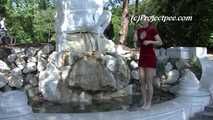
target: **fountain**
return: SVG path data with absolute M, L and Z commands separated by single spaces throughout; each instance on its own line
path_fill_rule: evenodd
M 112 40 L 108 40 L 103 34 L 104 31 L 110 22 L 111 18 L 111 12 L 103 9 L 105 0 L 84 0 L 84 2 L 79 2 L 79 0 L 58 0 L 57 3 L 56 28 L 57 34 L 56 51 L 52 53 L 48 59 L 48 63 L 46 69 L 40 71 L 39 80 L 39 88 L 46 100 L 62 103 L 68 103 L 72 102 L 76 103 L 81 103 L 82 99 L 81 95 L 82 91 L 86 97 L 84 97 L 85 101 L 92 101 L 88 99 L 98 98 L 95 96 L 99 96 L 105 94 L 112 94 L 115 92 L 128 86 L 128 83 L 130 79 L 130 71 L 125 59 L 120 56 L 116 51 L 116 46 Z
M 92 99 L 97 97 L 102 98 L 106 94 L 112 93 L 127 86 L 130 78 L 130 71 L 125 60 L 121 55 L 125 51 L 119 50 L 121 48 L 115 45 L 111 40 L 106 39 L 103 33 L 111 18 L 111 12 L 103 10 L 104 0 L 84 0 L 84 2 L 79 2 L 79 0 L 58 0 L 57 3 L 56 29 L 57 33 L 56 52 L 52 53 L 48 60 L 49 62 L 46 69 L 40 72 L 39 88 L 45 98 L 50 101 L 61 102 L 61 103 L 76 102 L 82 104 L 81 108 L 84 109 L 84 103 L 88 104 Z M 200 84 L 192 71 L 186 69 L 186 73 L 182 76 L 182 80 L 178 90 L 177 97 L 176 99 L 159 104 L 153 106 L 150 111 L 141 112 L 141 111 L 130 112 L 126 111 L 113 111 L 105 113 L 91 113 L 58 115 L 50 114 L 52 115 L 37 114 L 37 118 L 40 119 L 49 120 L 49 115 L 53 120 L 62 117 L 69 119 L 84 119 L 91 120 L 89 119 L 105 120 L 114 119 L 112 120 L 129 119 L 134 120 L 138 119 L 149 120 L 163 120 L 167 119 L 180 120 L 186 120 L 195 113 L 200 111 L 209 103 L 209 93 L 205 91 L 200 91 Z M 205 103 L 201 103 L 202 99 L 206 101 Z M 187 54 L 187 60 L 189 57 Z M 198 98 L 200 100 L 194 100 Z
M 100 101 L 104 99 L 111 99 L 112 97 L 127 93 L 127 94 L 132 95 L 134 86 L 128 86 L 130 78 L 130 74 L 133 74 L 134 79 L 139 79 L 138 72 L 138 67 L 135 61 L 129 62 L 133 70 L 131 73 L 126 58 L 131 55 L 127 54 L 123 55 L 123 53 L 129 53 L 114 44 L 113 41 L 106 39 L 103 33 L 111 18 L 111 12 L 103 9 L 104 3 L 105 0 L 84 0 L 83 2 L 79 0 L 57 0 L 56 30 L 57 34 L 56 51 L 52 52 L 54 48 L 50 46 L 46 46 L 39 50 L 33 50 L 33 48 L 29 48 L 30 50 L 26 51 L 28 59 L 27 64 L 20 56 L 27 57 L 19 52 L 8 57 L 11 63 L 15 62 L 17 66 L 10 71 L 10 68 L 2 67 L 1 71 L 8 73 L 9 79 L 9 85 L 17 88 L 22 86 L 24 78 L 30 81 L 34 81 L 35 76 L 38 75 L 39 77 L 38 83 L 31 82 L 36 85 L 35 89 L 25 88 L 31 95 L 29 96 L 34 96 L 33 92 L 38 90 L 47 102 L 61 103 L 68 105 L 67 103 L 72 103 L 72 105 L 79 105 L 80 109 L 84 110 L 86 106 L 92 104 L 93 100 Z M 64 120 L 144 120 L 186 120 L 197 112 L 202 111 L 209 102 L 210 100 L 209 89 L 213 93 L 209 87 L 210 80 L 209 78 L 212 74 L 207 70 L 208 66 L 205 65 L 209 62 L 205 59 L 201 61 L 203 72 L 201 80 L 200 82 L 193 73 L 188 69 L 184 69 L 184 74 L 182 75 L 180 83 L 175 93 L 177 96 L 175 99 L 158 104 L 153 105 L 149 111 L 142 111 L 140 110 L 131 112 L 124 110 L 120 110 L 105 112 L 79 113 L 62 113 L 58 114 L 52 113 L 34 113 L 35 119 L 48 120 L 55 120 L 59 119 Z M 27 100 L 24 93 L 17 92 L 0 94 L 0 119 L 7 119 L 16 116 L 28 119 L 29 120 L 32 118 L 31 113 L 31 109 L 27 104 Z M 181 54 L 176 54 L 179 58 L 184 54 L 184 59 L 188 59 L 191 55 L 188 55 L 188 50 Z M 5 76 L 3 73 L 1 79 L 1 85 L 5 87 Z M 165 54 L 159 59 L 163 60 L 172 56 L 166 56 L 165 50 L 160 54 Z M 174 68 L 167 64 L 168 72 Z M 21 96 L 20 102 L 15 101 L 17 97 L 15 96 Z M 35 62 L 33 58 L 36 53 L 37 62 Z M 1 65 L 7 66 L 2 60 Z M 180 50 L 175 50 L 171 52 L 177 52 Z M 28 77 L 23 76 L 24 72 Z M 130 88 L 129 93 L 125 92 Z M 178 74 L 175 80 L 177 80 L 179 75 Z M 175 55 L 174 53 L 167 55 Z M 37 75 L 33 75 L 35 71 Z M 8 100 L 8 96 L 12 97 Z M 11 109 L 11 105 L 15 110 Z

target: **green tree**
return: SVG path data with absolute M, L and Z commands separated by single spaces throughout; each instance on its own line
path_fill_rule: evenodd
M 50 36 L 51 37 L 53 33 L 54 35 L 54 28 L 53 26 L 55 10 L 54 6 L 51 1 L 41 0 L 7 0 L 7 4 L 5 5 L 6 11 L 6 17 L 7 27 L 9 31 L 9 34 L 16 37 L 18 43 L 30 43 L 47 42 Z
M 151 13 L 149 14 L 154 15 L 161 16 L 159 15 L 172 16 L 192 16 L 193 20 L 189 22 L 158 22 L 158 28 L 166 46 L 168 47 L 171 46 L 208 46 L 212 45 L 209 39 L 213 30 L 213 26 L 212 28 L 213 22 L 213 0 L 204 0 L 200 1 L 196 0 L 172 0 L 174 1 L 168 0 L 144 0 L 144 2 L 140 10 L 142 12 Z

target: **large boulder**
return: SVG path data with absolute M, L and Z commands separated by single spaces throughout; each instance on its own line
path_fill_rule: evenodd
M 39 91 L 41 92 L 45 99 L 53 101 L 57 101 L 60 96 L 58 95 L 58 91 L 57 86 L 58 88 L 58 82 L 59 82 L 61 78 L 60 76 L 60 72 L 56 67 L 56 66 L 51 63 L 48 63 L 47 68 L 39 74 Z
M 8 83 L 10 87 L 21 88 L 23 85 L 24 80 L 23 77 L 22 70 L 19 68 L 15 68 L 9 73 L 8 77 L 9 75 L 8 79 Z
M 28 63 L 27 63 L 23 70 L 23 73 L 26 73 L 24 74 L 34 72 L 37 70 L 37 66 L 35 62 L 30 62 Z
M 10 71 L 10 67 L 6 64 L 8 63 L 3 62 L 5 61 L 0 60 L 0 72 L 3 72 Z
M 6 77 L 5 79 L 5 75 L 4 77 L 1 73 L 0 76 L 0 88 L 1 88 L 5 86 L 6 86 L 7 82 Z
M 116 88 L 116 81 L 113 75 L 99 60 L 94 57 L 86 57 L 85 55 L 85 57 L 75 63 L 69 76 L 68 79 L 67 78 L 70 87 L 78 87 L 85 90 L 94 91 L 107 90 L 111 90 Z

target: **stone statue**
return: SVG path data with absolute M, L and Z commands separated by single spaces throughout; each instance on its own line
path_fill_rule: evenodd
M 100 36 L 104 38 L 103 33 L 106 28 L 109 24 L 111 20 L 111 12 L 104 10 L 104 6 L 105 0 L 84 0 L 84 2 L 79 2 L 79 0 L 58 0 L 57 3 L 56 27 L 57 35 L 57 51 L 71 50 L 78 51 L 88 51 L 92 51 L 101 50 L 99 49 L 104 47 L 99 45 L 101 45 L 106 44 L 102 42 L 105 40 L 101 40 Z
M 64 103 L 75 102 L 80 102 L 91 101 L 91 94 L 87 91 L 100 91 L 110 93 L 112 93 L 125 87 L 128 85 L 130 77 L 130 71 L 126 62 L 123 58 L 116 53 L 116 46 L 113 41 L 106 38 L 103 33 L 106 28 L 109 24 L 111 20 L 112 15 L 110 11 L 104 10 L 104 4 L 107 0 L 57 0 L 56 31 L 57 36 L 56 47 L 56 52 L 52 53 L 49 58 L 47 66 L 45 69 L 40 71 L 39 78 L 39 90 L 42 94 L 45 99 L 56 102 Z M 75 88 L 80 88 L 77 92 Z M 79 93 L 84 93 L 82 98 L 82 94 L 79 95 Z

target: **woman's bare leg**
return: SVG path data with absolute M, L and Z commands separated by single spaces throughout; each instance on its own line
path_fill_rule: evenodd
M 144 68 L 140 67 L 139 69 L 140 77 L 141 89 L 143 100 L 143 107 L 146 106 L 147 102 L 147 97 L 146 84 L 145 76 L 145 72 Z
M 147 92 L 146 96 L 147 94 L 146 99 L 146 106 L 143 108 L 148 109 L 151 107 L 153 94 L 153 80 L 156 73 L 156 69 L 154 68 L 145 68 L 145 77 L 147 85 Z

